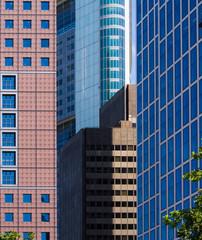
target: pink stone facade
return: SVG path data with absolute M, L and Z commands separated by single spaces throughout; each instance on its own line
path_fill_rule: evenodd
M 21 234 L 32 231 L 36 234 L 36 240 L 43 239 L 43 233 L 47 233 L 47 239 L 53 240 L 57 239 L 57 171 L 56 148 L 56 0 L 29 0 L 31 2 L 31 10 L 23 10 L 23 4 L 26 0 L 13 0 L 13 9 L 6 9 L 6 0 L 1 0 L 0 3 L 0 93 L 0 117 L 1 121 L 0 132 L 1 136 L 0 145 L 0 179 L 0 232 L 3 233 L 12 230 L 19 232 Z M 3 126 L 3 113 L 11 114 L 15 114 L 15 127 Z M 15 89 L 3 89 L 3 78 L 7 76 L 15 76 Z M 7 108 L 3 107 L 3 95 L 15 95 L 15 107 L 11 108 Z M 15 142 L 14 146 L 5 146 L 3 142 L 3 133 L 8 133 L 15 134 Z M 3 161 L 3 153 L 15 152 L 15 163 L 12 165 L 6 165 Z M 11 171 L 15 172 L 15 184 L 5 184 L 3 177 L 6 171 L 9 175 Z M 31 20 L 31 29 L 23 29 L 23 20 Z M 41 20 L 49 20 L 49 29 L 41 29 Z M 31 213 L 31 221 L 27 222 L 23 220 L 23 213 Z M 49 2 L 49 10 L 41 10 L 41 2 Z M 23 39 L 31 39 L 31 47 L 23 47 Z M 49 46 L 45 48 L 41 46 L 41 39 L 49 39 Z M 23 66 L 23 58 L 31 58 L 31 66 Z M 31 202 L 27 203 L 23 201 L 23 195 L 27 194 L 31 195 Z M 6 20 L 13 20 L 13 28 L 5 28 Z M 49 66 L 41 66 L 41 58 L 49 59 Z M 42 221 L 42 213 L 49 213 L 49 221 Z M 13 39 L 13 47 L 7 47 L 6 45 L 6 39 Z M 13 221 L 6 221 L 6 216 L 7 212 L 13 214 Z M 6 66 L 6 58 L 12 58 L 13 62 L 12 66 Z M 5 198 L 8 194 L 13 196 L 13 202 L 6 202 Z M 41 200 L 41 195 L 49 196 L 49 201 L 45 203 Z

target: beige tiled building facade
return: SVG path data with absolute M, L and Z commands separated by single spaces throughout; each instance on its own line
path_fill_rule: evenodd
M 0 213 L 0 232 L 4 233 L 11 230 L 19 232 L 23 237 L 27 237 L 27 232 L 34 232 L 37 240 L 57 239 L 57 186 L 56 173 L 57 169 L 56 156 L 56 93 L 56 64 L 56 0 L 33 0 L 27 1 L 20 0 L 14 1 L 0 0 L 0 7 L 0 110 Z

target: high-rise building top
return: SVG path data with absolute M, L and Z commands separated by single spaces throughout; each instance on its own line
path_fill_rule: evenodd
M 165 240 L 170 239 L 175 239 L 176 235 L 173 229 L 169 229 L 162 223 L 162 217 L 172 211 L 193 206 L 193 201 L 196 190 L 199 187 L 197 183 L 192 184 L 188 181 L 182 179 L 183 174 L 199 167 L 195 160 L 189 160 L 189 157 L 193 151 L 196 152 L 199 145 L 201 145 L 202 131 L 202 37 L 202 29 L 198 27 L 202 19 L 202 2 L 190 0 L 162 0 L 152 1 L 138 0 L 136 5 L 137 13 L 137 134 L 138 196 L 138 239 L 161 239 Z
M 57 195 L 56 188 L 57 184 L 56 173 L 56 104 L 55 106 L 56 97 L 56 1 L 52 0 L 46 1 L 20 1 L 0 1 L 0 96 L 0 117 L 1 121 L 0 128 L 0 193 L 1 197 L 0 212 L 0 228 L 1 233 L 8 232 L 11 230 L 19 232 L 22 237 L 26 238 L 28 232 L 34 232 L 37 239 L 57 239 Z

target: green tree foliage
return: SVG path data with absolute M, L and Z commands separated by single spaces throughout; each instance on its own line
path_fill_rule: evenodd
M 16 240 L 21 238 L 21 234 L 20 236 L 17 232 L 12 231 L 8 232 L 10 233 L 0 234 L 0 240 Z M 22 240 L 30 240 L 34 239 L 35 234 L 31 232 L 29 232 L 28 235 L 29 236 Z
M 202 240 L 202 189 L 199 189 L 194 201 L 195 205 L 196 206 L 189 209 L 183 209 L 179 211 L 174 211 L 172 212 L 168 215 L 164 216 L 163 220 L 164 224 L 169 226 L 171 228 L 176 228 L 177 233 L 177 237 L 178 237 L 185 240 Z M 192 171 L 190 172 L 192 173 L 187 173 L 182 177 L 185 179 L 194 182 L 199 182 L 202 178 L 202 171 L 201 169 L 197 169 Z M 202 161 L 202 145 L 199 149 L 198 153 L 193 153 L 191 157 L 199 161 Z

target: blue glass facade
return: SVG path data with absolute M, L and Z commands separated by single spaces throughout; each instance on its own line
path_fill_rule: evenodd
M 138 239 L 161 239 L 165 240 L 172 239 L 176 236 L 174 231 L 166 227 L 162 222 L 162 217 L 172 211 L 183 207 L 188 208 L 192 202 L 197 188 L 199 187 L 197 183 L 191 183 L 182 179 L 183 174 L 198 167 L 196 160 L 189 160 L 190 153 L 196 150 L 201 145 L 202 129 L 202 36 L 202 28 L 198 27 L 202 20 L 202 2 L 199 0 L 195 1 L 191 0 L 137 0 L 136 8 L 137 12 L 137 101 L 137 136 L 138 200 Z

